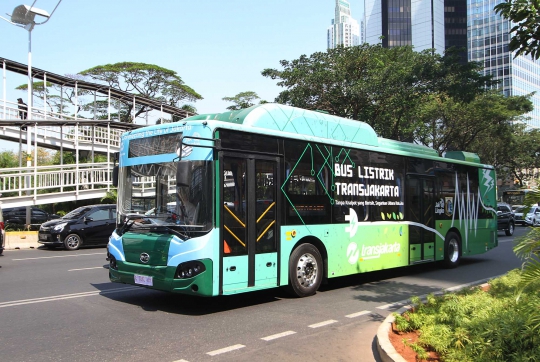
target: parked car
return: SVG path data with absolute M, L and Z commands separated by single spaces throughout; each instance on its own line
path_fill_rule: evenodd
M 525 218 L 525 223 L 530 226 L 540 226 L 540 206 L 536 205 L 532 206 L 531 206 Z
M 5 242 L 4 228 L 3 213 L 1 207 L 0 208 L 0 255 L 2 255 L 4 250 Z M 0 203 L 1 205 L 1 201 Z
M 100 204 L 80 207 L 70 212 L 61 218 L 43 223 L 39 229 L 38 238 L 38 242 L 48 247 L 62 246 L 68 250 L 78 250 L 81 246 L 100 245 L 104 246 L 108 243 L 109 238 L 116 226 L 116 204 Z
M 27 206 L 19 207 L 7 208 L 3 210 L 4 219 L 6 224 L 17 224 L 22 225 L 26 224 L 26 212 Z M 60 216 L 54 214 L 50 214 L 36 207 L 31 206 L 31 224 L 41 224 L 47 221 L 60 218 Z
M 498 230 L 504 230 L 506 235 L 509 236 L 513 235 L 515 226 L 514 214 L 509 204 L 503 203 L 498 203 L 497 208 Z

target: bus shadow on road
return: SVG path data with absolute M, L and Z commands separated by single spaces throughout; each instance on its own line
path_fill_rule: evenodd
M 361 274 L 330 279 L 327 284 L 321 286 L 320 291 L 331 291 L 344 288 L 351 289 L 359 293 L 353 298 L 365 302 L 388 303 L 389 300 L 398 301 L 406 300 L 414 296 L 418 296 L 433 293 L 439 293 L 445 288 L 440 286 L 434 287 L 427 284 L 434 280 L 449 281 L 458 285 L 468 283 L 472 281 L 467 270 L 470 267 L 477 266 L 490 261 L 482 258 L 478 258 L 469 257 L 461 260 L 460 266 L 455 269 L 447 269 L 443 268 L 436 263 L 431 263 L 421 264 L 399 268 L 370 272 Z M 401 277 L 411 277 L 421 280 L 423 279 L 428 281 L 424 284 L 406 283 L 395 279 Z
M 419 284 L 399 282 L 393 279 L 401 277 L 414 277 L 419 279 L 451 281 L 456 284 L 464 284 L 472 281 L 465 270 L 470 266 L 475 266 L 489 261 L 481 258 L 463 258 L 458 268 L 450 270 L 441 268 L 436 264 L 425 264 L 366 273 L 362 274 L 331 279 L 318 289 L 322 293 L 336 291 L 340 289 L 351 289 L 358 293 L 353 297 L 359 301 L 383 303 L 406 300 L 412 297 L 432 293 L 440 293 L 443 288 Z M 102 283 L 91 285 L 101 292 L 101 296 L 118 302 L 136 306 L 147 312 L 153 312 L 158 311 L 170 313 L 196 316 L 216 313 L 263 304 L 273 303 L 285 299 L 299 299 L 292 296 L 282 287 L 227 296 L 207 297 L 201 297 L 177 294 L 137 287 L 112 283 Z M 456 272 L 464 268 L 462 273 Z
M 216 313 L 263 304 L 275 302 L 288 296 L 285 292 L 278 288 L 226 296 L 206 297 L 201 297 L 177 294 L 148 289 L 141 287 L 129 287 L 111 288 L 111 283 L 103 283 L 99 284 L 92 284 L 93 287 L 101 291 L 101 296 L 119 302 L 139 307 L 144 311 L 153 312 L 158 311 L 175 314 L 179 314 L 196 316 Z

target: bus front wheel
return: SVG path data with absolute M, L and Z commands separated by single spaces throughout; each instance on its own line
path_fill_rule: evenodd
M 289 288 L 293 295 L 300 297 L 306 297 L 315 294 L 321 284 L 323 273 L 323 266 L 321 254 L 315 246 L 311 244 L 305 243 L 297 247 L 290 256 L 289 265 Z
M 461 240 L 458 234 L 454 232 L 449 232 L 446 237 L 444 248 L 444 266 L 447 268 L 454 268 L 458 266 L 460 262 L 461 254 L 460 245 L 461 247 Z

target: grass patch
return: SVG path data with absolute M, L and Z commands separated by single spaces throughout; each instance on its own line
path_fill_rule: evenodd
M 527 286 L 517 300 L 521 279 L 521 271 L 513 270 L 505 276 L 491 281 L 488 290 L 484 291 L 478 287 L 440 296 L 429 295 L 424 301 L 417 297 L 411 299 L 414 308 L 402 315 L 395 314 L 395 327 L 399 332 L 419 331 L 419 338 L 414 347 L 419 357 L 425 356 L 424 352 L 435 351 L 443 361 L 473 361 L 477 362 L 488 361 L 540 361 L 540 328 L 537 321 L 540 310 L 540 281 Z

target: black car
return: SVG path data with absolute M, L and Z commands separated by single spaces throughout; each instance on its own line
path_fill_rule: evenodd
M 506 235 L 509 236 L 513 235 L 515 226 L 515 217 L 510 205 L 505 203 L 498 203 L 497 208 L 498 230 L 504 230 Z
M 26 224 L 26 212 L 27 206 L 19 207 L 9 208 L 3 209 L 3 214 L 4 220 L 6 224 L 17 224 L 22 225 Z M 60 218 L 60 216 L 54 214 L 50 214 L 36 207 L 31 207 L 31 224 L 41 224 L 47 221 Z
M 49 247 L 63 246 L 68 250 L 78 250 L 81 246 L 100 245 L 106 245 L 116 225 L 116 205 L 112 204 L 100 204 L 80 207 L 72 211 L 59 219 L 50 221 L 42 224 L 39 230 L 38 237 L 38 242 Z

